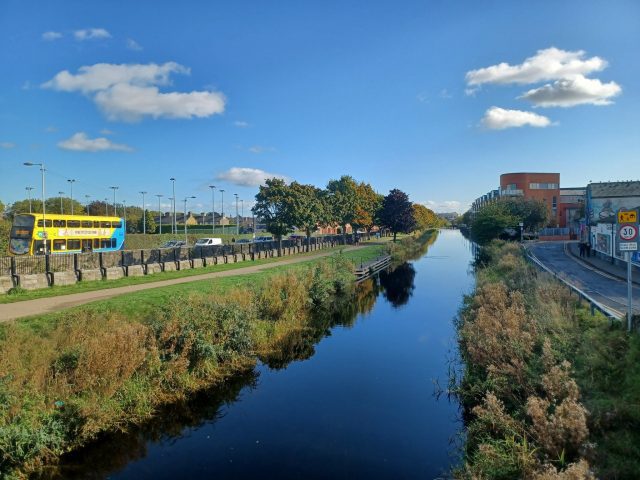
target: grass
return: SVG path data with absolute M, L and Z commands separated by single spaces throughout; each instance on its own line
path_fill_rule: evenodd
M 115 280 L 107 280 L 88 282 L 79 282 L 73 285 L 63 286 L 56 286 L 44 289 L 28 291 L 22 290 L 14 294 L 0 296 L 0 304 L 17 302 L 57 296 L 88 292 L 105 289 L 150 283 L 172 279 L 196 276 L 214 272 L 220 272 L 245 268 L 249 266 L 271 264 L 290 258 L 290 256 L 259 259 L 237 263 L 232 263 L 209 266 L 202 268 L 160 273 L 141 277 L 127 277 Z M 365 245 L 367 246 L 352 252 L 345 252 L 346 256 L 354 261 L 367 261 L 378 256 L 383 250 L 383 246 L 376 244 Z M 345 248 L 342 245 L 331 248 L 298 254 L 295 257 L 306 257 L 328 252 L 335 252 Z

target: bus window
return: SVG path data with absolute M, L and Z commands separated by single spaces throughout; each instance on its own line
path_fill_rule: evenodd
M 71 220 L 67 221 L 67 226 L 70 228 L 80 228 L 81 224 L 81 222 L 77 220 Z
M 122 228 L 122 222 L 118 221 L 116 222 L 112 222 L 112 227 L 115 228 Z
M 80 250 L 81 248 L 81 243 L 79 239 L 69 239 L 67 242 L 68 250 Z
M 66 227 L 66 221 L 64 220 L 53 220 L 52 223 L 53 227 L 63 228 Z
M 53 250 L 56 251 L 62 251 L 66 250 L 66 241 L 62 239 L 57 239 L 53 241 Z
M 52 221 L 48 219 L 46 221 L 46 227 L 52 227 Z M 44 224 L 42 219 L 39 219 L 37 225 L 39 227 L 43 227 Z
M 93 239 L 93 248 L 95 249 L 99 249 L 100 247 L 100 239 Z
M 101 239 L 101 248 L 105 249 L 110 248 L 111 248 L 111 240 L 109 239 Z
M 103 221 L 101 222 L 100 223 L 100 227 L 103 228 L 111 228 L 111 222 L 109 221 Z
M 85 252 L 90 252 L 92 249 L 92 243 L 91 239 L 83 239 L 82 242 L 82 251 Z
M 44 254 L 44 244 L 42 240 L 38 240 L 34 242 L 34 249 L 33 253 L 36 254 Z M 51 252 L 51 240 L 47 240 L 47 253 Z
M 93 221 L 93 227 L 96 228 L 100 228 L 100 222 L 98 221 Z
M 111 238 L 111 248 L 116 248 L 116 244 L 117 244 L 116 238 Z
M 82 228 L 92 228 L 93 224 L 93 222 L 89 221 L 82 221 L 81 224 Z

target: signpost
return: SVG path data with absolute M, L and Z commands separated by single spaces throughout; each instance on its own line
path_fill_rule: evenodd
M 632 330 L 633 309 L 632 300 L 632 265 L 631 261 L 632 253 L 638 250 L 638 235 L 639 227 L 637 210 L 621 210 L 617 212 L 618 230 L 618 250 L 620 253 L 624 252 L 627 265 L 627 311 L 628 331 Z

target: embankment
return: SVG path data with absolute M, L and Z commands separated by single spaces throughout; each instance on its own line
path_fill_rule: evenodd
M 452 380 L 452 386 L 464 405 L 467 436 L 463 465 L 455 472 L 456 478 L 529 479 L 636 478 L 640 465 L 640 343 L 637 333 L 629 336 L 621 326 L 599 315 L 591 316 L 589 310 L 561 284 L 527 263 L 518 245 L 501 242 L 494 242 L 481 250 L 476 269 L 477 283 L 475 292 L 467 297 L 457 323 L 463 368 Z

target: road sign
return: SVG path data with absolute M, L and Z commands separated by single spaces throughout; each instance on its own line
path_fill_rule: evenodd
M 633 240 L 637 237 L 638 233 L 638 227 L 635 225 L 626 224 L 624 225 L 620 225 L 619 232 L 619 236 L 622 241 L 628 242 Z
M 637 211 L 633 210 L 631 211 L 619 211 L 617 215 L 618 219 L 618 223 L 622 224 L 625 223 L 636 223 L 638 222 L 638 218 Z
M 638 249 L 638 243 L 636 242 L 620 242 L 619 244 L 619 248 L 620 252 L 624 252 L 637 251 Z

